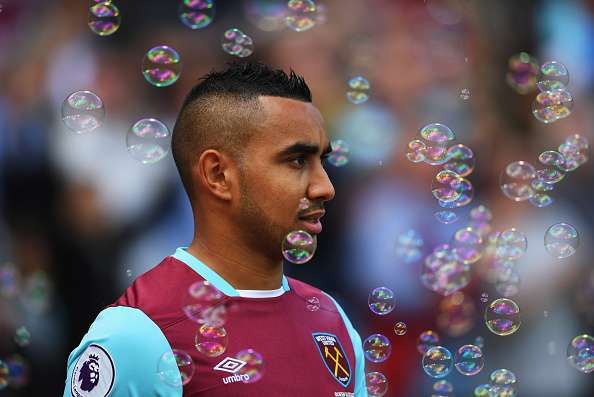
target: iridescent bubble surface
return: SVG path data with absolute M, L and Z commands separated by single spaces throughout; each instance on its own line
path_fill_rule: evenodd
M 226 329 L 221 326 L 213 326 L 208 324 L 204 324 L 198 328 L 195 336 L 194 343 L 195 346 L 198 351 L 208 357 L 218 357 L 226 351 L 228 343 L 228 335 Z
M 410 162 L 417 163 L 421 162 L 425 160 L 425 156 L 426 146 L 421 140 L 416 139 L 409 142 L 407 146 L 408 148 L 406 155 L 406 157 Z
M 580 372 L 588 374 L 594 371 L 594 339 L 591 335 L 585 334 L 576 336 L 572 339 L 567 348 L 567 358 L 569 363 Z
M 550 255 L 557 259 L 563 259 L 574 255 L 579 245 L 579 236 L 577 231 L 574 226 L 564 222 L 560 222 L 550 226 L 545 233 L 544 240 L 545 248 Z
M 424 355 L 422 361 L 422 367 L 426 374 L 433 378 L 442 378 L 447 376 L 451 371 L 453 364 L 453 360 L 451 352 L 443 346 L 436 346 L 429 349 Z
M 397 322 L 394 326 L 394 331 L 396 335 L 400 336 L 405 335 L 407 331 L 407 327 L 405 323 L 403 322 Z
M 332 150 L 328 155 L 327 160 L 328 163 L 336 167 L 341 167 L 348 164 L 350 155 L 350 149 L 348 145 L 344 140 L 339 139 L 331 142 L 331 146 Z
M 365 379 L 367 392 L 369 397 L 381 397 L 385 395 L 388 389 L 388 381 L 386 377 L 380 372 L 371 372 L 367 373 Z
M 365 358 L 371 362 L 375 363 L 379 363 L 383 362 L 387 360 L 391 353 L 392 349 L 391 343 L 387 337 L 381 334 L 373 334 L 367 337 L 363 343 L 363 347 Z
M 539 65 L 536 59 L 526 52 L 522 52 L 512 56 L 508 61 L 508 71 L 506 75 L 506 80 L 510 87 L 520 94 L 526 94 L 533 91 L 535 89 L 539 73 Z
M 348 82 L 348 90 L 346 96 L 350 103 L 356 104 L 360 104 L 365 102 L 369 99 L 370 85 L 369 81 L 365 78 L 361 76 L 357 76 L 352 78 Z
M 520 327 L 521 323 L 520 314 L 520 310 L 517 304 L 512 300 L 505 298 L 501 298 L 496 300 L 495 300 L 488 305 L 485 311 L 485 322 L 488 329 L 495 334 L 501 336 L 506 336 L 515 333 Z
M 456 213 L 452 211 L 446 210 L 442 210 L 434 213 L 434 216 L 437 221 L 443 224 L 450 224 L 455 222 L 459 219 Z
M 537 120 L 545 124 L 549 124 L 567 117 L 571 114 L 573 107 L 573 98 L 570 92 L 565 89 L 558 89 L 556 90 L 539 92 L 532 104 L 532 114 Z
M 164 353 L 161 357 L 157 365 L 157 373 L 160 379 L 167 384 L 176 387 L 188 384 L 191 380 L 195 372 L 195 365 L 190 355 L 182 350 L 174 349 L 172 351 Z
M 171 138 L 169 129 L 164 123 L 157 119 L 151 118 L 146 118 L 138 121 L 131 126 L 126 136 L 126 144 L 128 151 L 135 159 L 144 164 L 153 164 L 163 159 L 169 153 Z
M 174 48 L 164 45 L 154 47 L 147 51 L 142 61 L 141 70 L 146 81 L 152 85 L 158 87 L 166 87 L 175 83 L 180 77 L 182 65 L 180 56 Z
M 107 36 L 116 32 L 120 26 L 121 22 L 121 15 L 117 6 L 110 1 L 105 1 L 92 5 L 89 9 L 88 25 L 92 32 L 100 36 Z
M 517 380 L 515 374 L 511 371 L 507 369 L 498 369 L 493 371 L 490 375 L 490 379 L 491 385 L 502 386 L 507 386 L 516 384 Z
M 443 170 L 438 172 L 433 180 L 431 190 L 434 197 L 440 202 L 448 203 L 456 201 L 459 197 L 462 191 L 463 178 L 453 171 L 447 170 Z
M 482 249 L 483 239 L 478 231 L 471 227 L 464 227 L 455 232 L 451 242 L 452 252 L 457 261 L 459 261 L 465 264 L 471 264 L 477 262 L 482 256 Z
M 298 230 L 298 231 L 289 232 L 283 241 L 282 246 L 282 252 L 285 259 L 290 262 L 296 264 L 302 264 L 308 262 L 314 256 L 317 246 L 317 239 L 315 235 L 313 236 L 305 231 Z
M 258 352 L 253 349 L 249 348 L 239 351 L 235 356 L 235 358 L 242 361 L 246 363 L 243 367 L 241 367 L 237 373 L 240 375 L 244 375 L 248 376 L 248 380 L 241 380 L 245 383 L 254 383 L 260 380 L 264 374 L 265 367 L 264 363 L 264 359 L 262 355 Z
M 316 23 L 318 9 L 315 2 L 311 0 L 289 0 L 287 4 L 287 13 L 285 20 L 286 25 L 291 29 L 297 32 L 301 32 L 306 31 L 314 27 Z
M 464 345 L 456 350 L 454 364 L 459 373 L 466 376 L 472 376 L 478 374 L 484 366 L 484 357 L 481 348 L 475 345 Z
M 424 355 L 430 348 L 438 345 L 440 341 L 439 335 L 435 332 L 431 330 L 423 331 L 419 336 L 417 340 L 417 349 L 420 353 Z
M 528 244 L 527 238 L 525 234 L 515 228 L 511 228 L 499 233 L 496 243 L 496 257 L 502 259 L 516 260 L 523 256 L 526 253 Z
M 386 315 L 393 311 L 396 305 L 396 301 L 394 292 L 390 289 L 386 287 L 377 287 L 370 292 L 368 299 L 368 305 L 370 309 L 374 314 L 381 315 Z
M 105 110 L 102 99 L 96 94 L 90 91 L 83 90 L 72 93 L 62 102 L 61 112 L 62 122 L 71 130 L 78 134 L 86 133 L 94 130 L 100 126 L 105 117 Z
M 473 151 L 467 146 L 462 144 L 459 144 L 448 147 L 447 154 L 448 162 L 443 165 L 444 169 L 452 171 L 463 177 L 470 175 L 473 171 L 475 166 L 475 159 Z
M 443 208 L 458 208 L 467 205 L 472 202 L 474 195 L 474 188 L 472 184 L 468 179 L 460 177 L 459 181 L 455 183 L 456 189 L 459 194 L 455 200 L 451 201 L 446 201 L 438 200 L 439 206 Z
M 204 28 L 212 23 L 216 9 L 214 0 L 181 0 L 178 12 L 180 20 L 184 25 L 193 30 Z
M 534 191 L 531 185 L 531 181 L 536 177 L 536 171 L 534 166 L 527 162 L 523 161 L 516 161 L 507 165 L 500 175 L 500 187 L 503 193 L 509 198 L 515 201 L 525 201 L 534 195 Z
M 426 147 L 424 151 L 425 159 L 423 161 L 431 165 L 442 165 L 448 161 L 448 149 L 449 145 L 455 138 L 454 132 L 446 125 L 439 123 L 430 123 L 421 128 L 420 133 L 421 138 Z
M 557 61 L 549 61 L 542 64 L 540 68 L 540 73 L 538 79 L 537 86 L 540 91 L 548 91 L 562 89 L 568 85 L 569 81 L 569 73 L 565 65 Z
M 223 35 L 222 44 L 221 44 L 224 51 L 229 54 L 240 58 L 244 58 L 252 55 L 254 50 L 254 46 L 253 39 L 249 36 L 244 33 L 240 30 L 236 28 L 232 28 L 225 31 Z

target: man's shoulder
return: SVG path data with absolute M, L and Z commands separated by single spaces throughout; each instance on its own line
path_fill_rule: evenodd
M 303 281 L 288 277 L 287 276 L 288 283 L 292 291 L 301 298 L 305 300 L 306 302 L 312 299 L 317 303 L 318 300 L 320 308 L 337 313 L 339 313 L 341 309 L 335 299 L 328 293 Z

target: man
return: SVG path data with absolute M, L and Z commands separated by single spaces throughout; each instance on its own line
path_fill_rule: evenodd
M 80 344 L 69 356 L 65 396 L 263 396 L 366 396 L 363 353 L 360 338 L 341 308 L 330 296 L 313 287 L 283 275 L 281 242 L 290 231 L 303 230 L 315 235 L 321 232 L 324 202 L 333 199 L 335 191 L 321 162 L 331 150 L 320 113 L 312 103 L 309 89 L 302 77 L 258 63 L 232 63 L 226 71 L 209 73 L 191 90 L 182 107 L 173 132 L 172 153 L 193 209 L 195 233 L 190 247 L 181 248 L 135 281 L 115 303 L 101 312 Z

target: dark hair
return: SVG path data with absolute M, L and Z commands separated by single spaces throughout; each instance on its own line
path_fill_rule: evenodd
M 185 99 L 177 119 L 172 136 L 172 153 L 179 173 L 188 195 L 192 198 L 191 168 L 204 150 L 211 148 L 227 152 L 242 162 L 242 151 L 252 134 L 254 125 L 261 119 L 261 107 L 258 96 L 277 96 L 307 102 L 312 102 L 311 93 L 303 77 L 291 70 L 289 74 L 280 69 L 274 69 L 264 63 L 234 61 L 228 64 L 224 71 L 212 71 L 200 79 L 199 83 L 194 86 Z

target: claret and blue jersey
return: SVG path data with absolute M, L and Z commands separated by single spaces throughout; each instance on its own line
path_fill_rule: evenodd
M 244 397 L 282 396 L 359 397 L 366 396 L 363 350 L 360 338 L 343 311 L 334 299 L 320 290 L 294 279 L 283 277 L 282 290 L 274 294 L 247 295 L 235 289 L 215 272 L 181 247 L 154 268 L 136 279 L 118 300 L 99 314 L 80 344 L 69 356 L 64 396 L 86 397 L 125 396 L 143 397 L 152 396 L 239 396 Z M 209 357 L 195 349 L 195 338 L 198 326 L 183 313 L 181 299 L 191 284 L 204 279 L 226 295 L 225 299 L 235 308 L 224 324 L 228 335 L 228 344 L 224 353 L 216 357 Z M 184 387 L 163 381 L 159 371 L 178 371 L 175 362 L 165 363 L 160 358 L 166 353 L 170 354 L 174 348 L 190 354 L 195 364 L 195 374 Z M 239 371 L 243 364 L 237 362 L 236 354 L 249 347 L 260 353 L 264 361 L 262 376 L 257 382 L 245 382 Z M 307 299 L 316 296 L 319 300 L 320 309 L 313 311 L 307 309 Z

